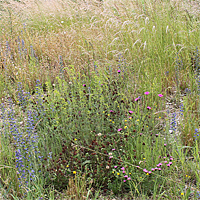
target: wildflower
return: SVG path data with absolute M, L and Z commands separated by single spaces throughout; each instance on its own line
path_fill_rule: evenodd
M 117 175 L 120 175 L 120 173 L 117 173 Z
M 167 144 L 164 144 L 165 147 Z
M 132 114 L 134 112 L 130 110 L 129 113 Z
M 119 73 L 122 71 L 120 70 L 116 71 Z
M 109 155 L 111 156 L 112 154 L 110 151 Z
M 70 165 L 65 166 L 68 168 L 69 166 Z
M 153 172 L 150 171 L 147 173 L 151 174 Z
M 73 171 L 73 174 L 76 174 L 76 171 Z
M 123 128 L 126 129 L 128 127 L 126 126 Z
M 147 173 L 149 172 L 145 169 L 142 170 Z
M 153 169 L 152 167 L 151 171 L 155 171 L 154 167 Z
M 107 165 L 106 168 L 107 169 L 111 168 Z
M 162 94 L 158 94 L 159 97 L 163 97 L 163 95 Z
M 159 171 L 161 171 L 161 168 L 158 168 Z
M 131 177 L 128 177 L 127 180 L 131 180 Z
M 77 141 L 76 137 L 74 140 L 75 141 Z
M 120 169 L 124 171 L 126 169 L 123 167 Z
M 139 97 L 134 100 L 136 101 L 140 100 L 139 99 Z
M 122 181 L 125 182 L 126 182 L 126 180 Z
M 103 134 L 99 133 L 96 135 L 100 136 Z
M 145 174 L 148 175 L 149 175 L 149 173 Z
M 117 168 L 117 166 L 114 166 L 114 168 Z
M 109 159 L 112 159 L 113 157 L 114 156 L 110 156 Z
M 182 197 L 184 194 L 185 193 L 181 193 Z
M 150 94 L 149 93 L 148 91 L 143 93 L 146 95 Z
M 112 149 L 112 151 L 115 151 L 115 149 Z
M 124 178 L 128 178 L 128 175 L 125 175 Z
M 148 107 L 146 108 L 150 110 L 152 108 L 150 106 L 146 106 Z
M 125 171 L 121 172 L 124 173 L 125 173 Z
M 196 137 L 200 135 L 197 133 L 199 133 L 198 129 L 195 129 L 195 131 L 194 135 L 195 133 L 194 137 Z M 195 140 L 197 140 L 196 138 Z
M 118 131 L 120 132 L 122 129 L 123 128 L 119 128 Z
M 86 87 L 86 84 L 83 84 L 83 87 Z
M 110 110 L 110 112 L 115 112 L 112 110 Z

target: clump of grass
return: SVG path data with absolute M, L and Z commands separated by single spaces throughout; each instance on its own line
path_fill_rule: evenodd
M 115 195 L 128 194 L 133 198 L 158 199 L 163 198 L 170 199 L 183 198 L 188 199 L 190 195 L 199 196 L 199 120 L 199 39 L 199 18 L 198 13 L 192 16 L 190 11 L 184 12 L 180 1 L 165 1 L 159 2 L 143 1 L 106 1 L 102 2 L 74 1 L 64 1 L 54 0 L 44 5 L 40 2 L 36 1 L 23 4 L 15 2 L 8 4 L 3 4 L 4 11 L 0 23 L 2 27 L 0 34 L 0 59 L 1 65 L 0 70 L 1 112 L 0 127 L 1 131 L 0 140 L 0 168 L 1 172 L 0 183 L 2 190 L 2 195 L 6 198 L 40 199 L 44 198 L 53 199 L 58 195 L 63 198 L 80 199 L 96 198 L 100 193 L 104 195 L 111 193 Z

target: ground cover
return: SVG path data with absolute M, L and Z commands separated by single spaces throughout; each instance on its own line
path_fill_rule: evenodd
M 199 67 L 200 29 L 198 8 L 199 1 L 190 2 L 186 1 L 113 1 L 86 1 L 54 0 L 52 1 L 2 1 L 0 13 L 0 72 L 0 95 L 1 99 L 0 112 L 0 192 L 3 199 L 196 199 L 200 198 L 200 179 L 199 172 L 200 168 L 199 131 L 199 98 L 200 82 Z

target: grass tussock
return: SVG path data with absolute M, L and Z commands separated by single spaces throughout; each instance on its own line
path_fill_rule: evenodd
M 7 199 L 107 199 L 115 198 L 123 199 L 198 199 L 200 194 L 199 159 L 199 115 L 200 65 L 199 50 L 200 46 L 199 33 L 199 1 L 174 1 L 170 0 L 162 1 L 118 0 L 90 1 L 84 0 L 18 1 L 0 1 L 0 95 L 1 99 L 0 112 L 0 175 L 0 197 Z

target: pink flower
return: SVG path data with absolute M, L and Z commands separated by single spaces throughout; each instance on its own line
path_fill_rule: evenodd
M 125 175 L 124 178 L 128 178 L 128 175 Z
M 159 171 L 161 171 L 161 168 L 158 168 Z
M 121 131 L 122 129 L 123 128 L 119 128 L 118 131 Z
M 147 173 L 151 174 L 153 172 L 150 171 Z
M 164 161 L 164 163 L 167 163 L 167 161 Z
M 147 173 L 149 172 L 145 169 L 142 170 L 146 173 Z
M 131 177 L 128 177 L 127 180 L 131 180 Z
M 170 160 L 173 160 L 173 158 L 170 158 Z
M 167 144 L 164 144 L 165 147 Z
M 158 94 L 159 97 L 163 97 L 163 95 L 162 94 Z
M 129 112 L 130 114 L 134 112 L 130 110 Z
M 136 101 L 140 100 L 139 99 L 139 97 L 134 100 Z
M 167 164 L 168 167 L 170 167 L 170 164 Z
M 117 166 L 114 166 L 114 168 L 117 168 Z
M 146 108 L 150 110 L 152 108 L 150 106 L 146 106 L 148 107 Z
M 115 112 L 112 110 L 110 110 L 110 112 Z
M 126 180 L 122 181 L 125 182 L 126 182 Z
M 150 170 L 155 171 L 155 169 L 153 168 Z
M 83 87 L 86 87 L 86 84 L 83 84 Z
M 119 73 L 122 71 L 120 70 L 116 71 Z
M 115 149 L 112 149 L 112 151 L 115 151 Z
M 120 169 L 124 171 L 126 169 L 123 167 Z
M 124 173 L 125 173 L 125 171 L 121 172 Z
M 172 163 L 173 162 L 169 162 L 170 166 Z
M 146 95 L 150 94 L 149 93 L 148 91 L 143 93 Z

